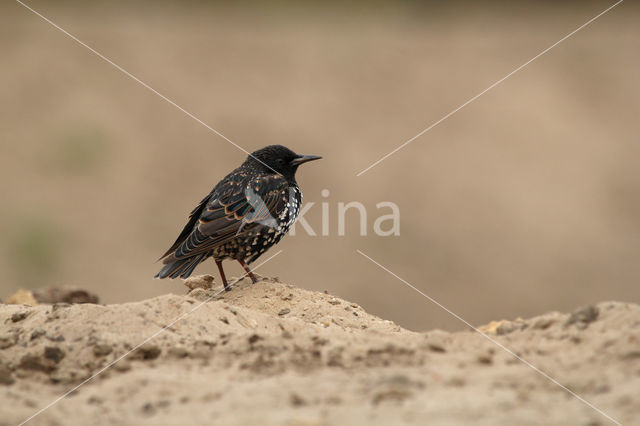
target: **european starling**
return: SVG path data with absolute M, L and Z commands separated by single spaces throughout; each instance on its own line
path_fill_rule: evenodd
M 210 257 L 216 262 L 225 290 L 230 291 L 222 266 L 222 261 L 228 258 L 238 260 L 254 283 L 258 281 L 247 266 L 252 263 L 285 235 L 298 216 L 302 199 L 302 194 L 295 179 L 295 174 L 300 164 L 322 158 L 314 155 L 299 155 L 282 145 L 271 145 L 250 154 L 244 163 L 221 180 L 213 189 L 191 212 L 188 222 L 174 243 L 161 258 L 165 265 L 154 278 L 187 278 L 199 263 Z

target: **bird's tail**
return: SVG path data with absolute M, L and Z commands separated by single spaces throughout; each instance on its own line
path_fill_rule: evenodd
M 168 278 L 174 279 L 179 277 L 181 278 L 185 278 L 189 277 L 197 265 L 203 261 L 208 257 L 208 252 L 191 257 L 170 261 L 153 277 L 161 279 Z

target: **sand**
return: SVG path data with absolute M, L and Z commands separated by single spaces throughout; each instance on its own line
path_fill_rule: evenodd
M 478 333 L 461 325 L 461 331 L 451 333 L 442 331 L 414 332 L 365 312 L 360 306 L 329 294 L 307 291 L 271 278 L 252 286 L 246 279 L 231 292 L 212 297 L 220 289 L 215 282 L 192 280 L 189 295 L 166 295 L 139 302 L 109 305 L 75 304 L 0 305 L 0 425 L 20 423 L 154 334 L 154 338 L 31 420 L 29 424 L 55 425 L 72 424 L 283 424 L 287 425 L 372 424 L 484 424 L 488 425 L 537 424 L 611 424 L 610 420 Z M 572 314 L 552 312 L 531 319 L 493 322 L 481 328 L 491 337 L 542 370 L 616 420 L 628 425 L 640 420 L 640 306 L 631 303 L 605 302 L 575 310 Z M 440 309 L 426 303 L 424 309 Z

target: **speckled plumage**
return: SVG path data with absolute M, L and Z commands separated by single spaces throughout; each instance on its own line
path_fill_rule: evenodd
M 187 278 L 198 264 L 210 257 L 214 258 L 219 269 L 225 288 L 229 289 L 221 265 L 222 260 L 229 258 L 239 261 L 253 280 L 255 279 L 244 262 L 251 263 L 279 241 L 288 231 L 298 216 L 302 200 L 302 194 L 295 179 L 296 168 L 302 163 L 321 158 L 316 156 L 298 155 L 284 146 L 272 145 L 252 153 L 242 165 L 223 178 L 190 214 L 188 222 L 174 243 L 161 258 L 165 266 L 156 274 L 155 278 Z

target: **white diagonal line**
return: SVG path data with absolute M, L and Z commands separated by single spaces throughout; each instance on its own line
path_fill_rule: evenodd
M 277 174 L 281 174 L 254 156 L 248 151 L 218 131 L 184 108 L 143 81 L 90 46 L 49 19 L 20 0 L 15 1 L 24 7 L 57 29 L 79 44 L 135 81 L 173 106 L 226 141 L 253 158 Z
M 137 349 L 171 327 L 178 322 L 194 312 L 206 303 L 225 291 L 224 287 L 223 289 L 206 299 L 189 311 L 182 314 L 170 323 L 166 325 L 156 332 L 135 346 L 130 350 L 124 354 L 108 364 L 97 372 L 56 399 L 26 419 L 21 422 L 18 426 L 22 426 L 72 393 L 111 367 Z M 279 251 L 255 267 L 251 269 L 252 272 L 268 262 L 275 257 L 284 251 L 279 249 Z M 247 276 L 248 276 L 248 271 L 244 274 L 228 285 L 232 286 Z
M 620 0 L 594 17 L 547 48 L 542 51 L 532 58 L 518 67 L 514 70 L 492 84 L 488 87 L 465 102 L 403 143 L 355 175 L 358 177 L 377 165 L 432 129 L 486 93 L 525 67 L 551 50 L 555 47 L 581 30 L 623 2 L 625 0 Z
M 493 343 L 549 380 L 570 394 L 614 423 L 621 426 L 621 423 L 616 420 L 594 405 L 559 382 L 549 375 L 518 355 L 498 341 L 483 332 L 455 313 L 396 274 L 358 249 L 355 251 L 364 257 L 391 275 L 438 306 Z

